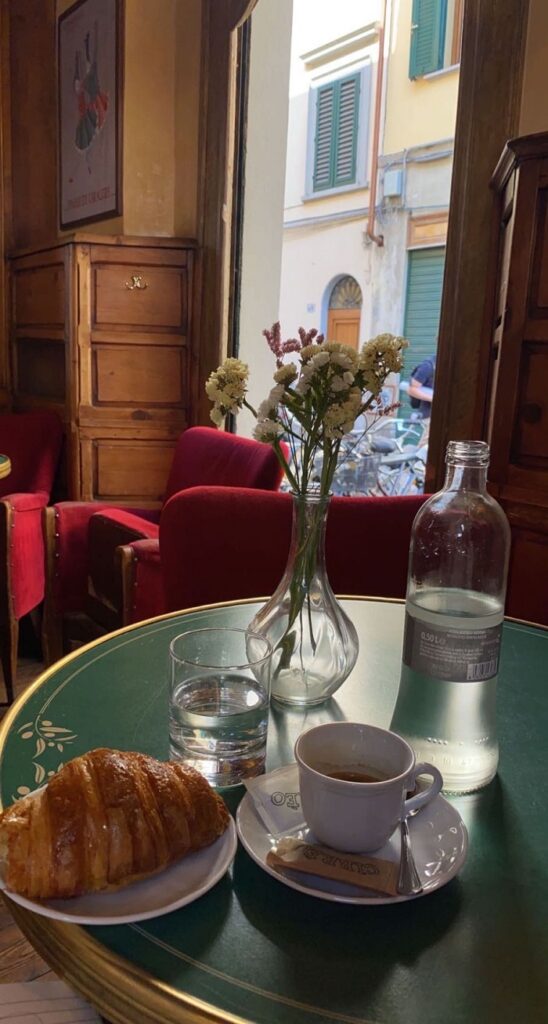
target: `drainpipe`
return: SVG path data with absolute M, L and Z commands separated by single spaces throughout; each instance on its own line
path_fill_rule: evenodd
M 378 56 L 373 130 L 371 161 L 371 178 L 368 215 L 366 232 L 366 236 L 379 247 L 384 246 L 384 235 L 375 233 L 375 219 L 378 167 L 379 143 L 384 71 L 384 45 L 388 0 L 384 0 L 383 9 L 383 16 L 379 28 Z

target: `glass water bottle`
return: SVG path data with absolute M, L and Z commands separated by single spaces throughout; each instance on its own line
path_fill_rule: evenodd
M 456 793 L 470 792 L 485 786 L 495 775 L 498 762 L 498 747 L 496 731 L 496 691 L 510 541 L 510 529 L 504 513 L 485 488 L 490 446 L 481 441 L 453 441 L 448 444 L 446 456 L 447 471 L 443 489 L 426 501 L 417 514 L 412 528 L 400 688 L 390 727 L 410 741 L 419 760 L 434 763 L 443 774 L 445 791 Z

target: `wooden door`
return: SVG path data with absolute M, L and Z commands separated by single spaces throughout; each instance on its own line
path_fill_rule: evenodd
M 353 347 L 357 350 L 359 342 L 360 312 L 360 308 L 336 309 L 335 308 L 328 311 L 327 339 L 330 341 L 337 341 Z

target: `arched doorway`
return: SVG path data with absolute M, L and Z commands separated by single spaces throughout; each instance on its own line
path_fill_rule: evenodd
M 341 278 L 334 286 L 329 297 L 327 325 L 327 339 L 347 344 L 357 349 L 359 342 L 360 323 L 362 300 L 362 291 L 357 281 L 352 277 L 348 275 Z

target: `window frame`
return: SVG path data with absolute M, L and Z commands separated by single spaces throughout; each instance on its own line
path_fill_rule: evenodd
M 302 200 L 304 202 L 367 188 L 370 180 L 369 153 L 369 134 L 371 99 L 372 73 L 371 61 L 368 57 L 363 65 L 354 69 L 348 69 L 342 74 L 341 70 L 327 78 L 312 85 L 309 92 L 306 152 L 306 167 L 305 190 Z M 314 189 L 315 158 L 316 154 L 315 143 L 318 98 L 321 90 L 328 86 L 347 80 L 353 77 L 359 77 L 359 93 L 357 115 L 357 131 L 355 137 L 355 180 L 349 183 Z
M 464 0 L 445 0 L 445 8 L 442 14 L 442 25 L 438 42 L 438 50 L 440 63 L 438 67 L 415 75 L 411 74 L 415 16 L 415 2 L 413 2 L 411 20 L 409 59 L 409 72 L 408 76 L 410 81 L 428 80 L 459 69 L 461 56 L 464 13 Z

